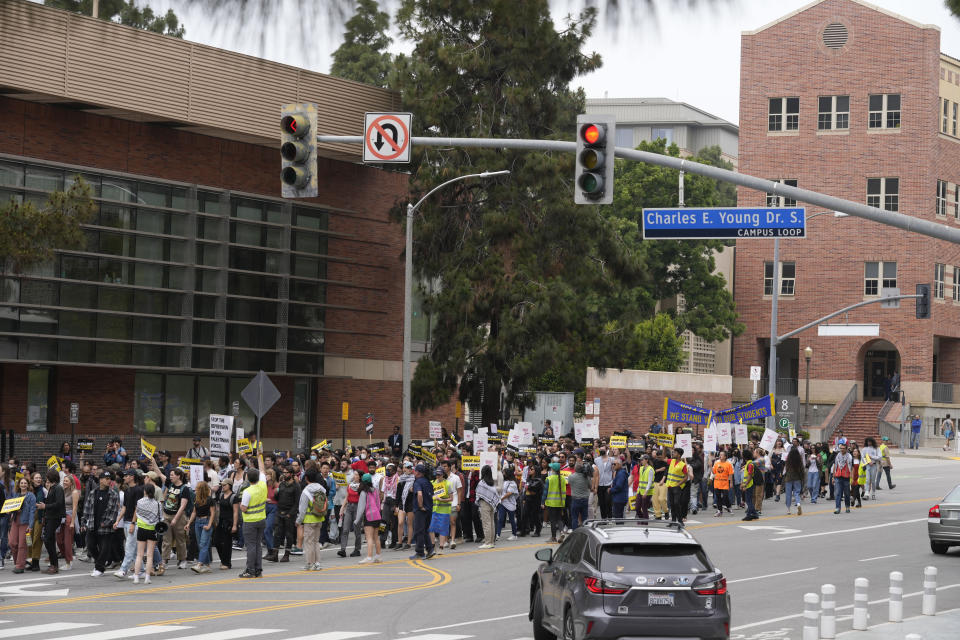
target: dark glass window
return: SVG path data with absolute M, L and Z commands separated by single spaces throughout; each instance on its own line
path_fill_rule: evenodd
M 37 309 L 21 308 L 20 313 L 20 331 L 24 333 L 37 334 L 57 334 L 58 312 Z
M 255 322 L 267 324 L 276 324 L 277 310 L 277 306 L 275 302 L 261 302 L 246 300 L 232 299 L 228 299 L 227 304 L 227 320 L 232 320 L 248 322 Z
M 254 326 L 227 324 L 226 329 L 226 345 L 229 347 L 238 347 L 258 349 L 276 349 L 276 330 L 264 328 Z
M 294 207 L 294 226 L 320 230 L 327 229 L 328 225 L 328 215 L 326 212 L 303 208 L 298 207 Z
M 186 375 L 167 375 L 165 380 L 164 409 L 164 433 L 187 433 L 192 429 L 194 417 L 194 376 Z
M 299 326 L 314 328 L 322 328 L 324 325 L 324 311 L 322 307 L 318 307 L 302 305 L 289 304 L 289 324 Z
M 292 280 L 290 282 L 290 299 L 304 302 L 321 303 L 325 301 L 325 285 L 321 283 Z
M 77 340 L 58 340 L 59 360 L 64 361 L 82 363 L 90 363 L 94 362 L 95 347 L 94 343 Z
M 49 368 L 31 368 L 28 372 L 27 405 L 26 426 L 27 431 L 47 431 L 49 418 L 49 396 L 51 376 Z
M 193 314 L 195 317 L 212 319 L 216 317 L 216 298 L 208 296 L 195 295 L 194 297 L 193 308 L 194 306 Z
M 67 255 L 61 255 L 61 277 L 69 279 L 93 281 L 98 281 L 98 262 L 96 258 L 91 258 Z
M 289 329 L 288 334 L 288 349 L 294 351 L 302 351 L 321 352 L 324 344 L 324 335 L 322 331 L 311 331 L 295 329 Z
M 158 374 L 138 373 L 135 376 L 134 409 L 134 424 L 137 431 L 145 433 L 157 433 L 161 430 L 163 409 L 163 376 Z
M 215 349 L 197 348 L 192 349 L 192 365 L 194 368 L 205 369 L 214 369 L 214 363 Z
M 318 375 L 322 374 L 322 356 L 317 355 L 289 354 L 287 358 L 287 372 L 294 373 Z
M 254 371 L 262 370 L 269 371 L 276 371 L 276 357 L 274 353 L 268 352 L 241 351 L 228 349 L 225 353 L 225 369 L 229 370 Z
M 230 272 L 228 279 L 228 293 L 232 295 L 236 295 L 277 299 L 279 296 L 279 280 L 274 278 L 270 278 L 263 276 L 259 276 Z
M 192 341 L 195 344 L 215 345 L 215 333 L 216 323 L 200 321 L 194 320 L 193 325 Z
M 95 286 L 69 283 L 64 283 L 60 285 L 60 301 L 61 306 L 70 307 L 95 309 L 97 302 L 97 290 Z
M 95 337 L 96 333 L 96 314 L 92 313 L 61 311 L 60 314 L 59 331 L 60 335 L 83 337 Z M 67 343 L 78 341 L 62 341 Z
M 20 301 L 25 304 L 30 304 L 54 306 L 58 306 L 58 284 L 51 282 L 22 279 L 20 287 Z

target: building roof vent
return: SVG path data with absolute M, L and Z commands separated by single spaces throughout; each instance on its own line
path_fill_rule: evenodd
M 833 49 L 841 49 L 847 43 L 848 37 L 848 32 L 846 26 L 840 23 L 831 23 L 825 27 L 822 36 L 823 42 L 826 47 Z

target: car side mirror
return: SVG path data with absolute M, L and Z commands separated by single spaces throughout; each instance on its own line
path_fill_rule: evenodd
M 535 554 L 536 559 L 547 563 L 551 562 L 553 557 L 553 553 L 552 549 L 548 548 L 544 548 L 537 551 Z

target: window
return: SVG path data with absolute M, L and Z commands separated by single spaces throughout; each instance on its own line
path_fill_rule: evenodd
M 934 293 L 934 298 L 943 300 L 945 296 L 945 265 L 941 263 L 935 263 Z
M 772 193 L 766 193 L 766 207 L 789 207 L 796 206 L 796 200 L 782 196 L 776 195 Z M 781 179 L 774 182 L 788 186 L 797 187 L 799 182 L 795 179 Z
M 30 368 L 28 372 L 27 407 L 26 426 L 27 431 L 48 431 L 50 368 Z
M 942 180 L 938 180 L 937 185 L 936 208 L 936 216 L 946 216 L 948 191 L 948 183 Z
M 674 143 L 674 128 L 652 128 L 651 133 L 651 138 L 654 142 L 659 139 L 664 139 L 668 147 Z
M 950 101 L 943 98 L 941 98 L 942 108 L 942 122 L 941 129 L 942 133 L 948 133 L 949 111 Z
M 888 211 L 898 211 L 899 201 L 899 178 L 868 178 L 867 191 L 867 205 L 878 208 L 882 208 Z
M 795 262 L 780 262 L 780 295 L 789 296 L 793 296 L 795 292 L 795 287 L 796 271 Z M 765 262 L 764 267 L 764 296 L 772 295 L 773 291 L 773 283 L 774 275 L 772 262 Z
M 897 262 L 865 262 L 864 296 L 879 296 L 881 288 L 897 288 Z
M 786 98 L 769 98 L 768 121 L 768 131 L 791 131 L 798 130 L 799 106 L 799 97 L 790 97 Z
M 693 573 L 705 573 L 713 570 L 702 549 L 698 545 L 680 544 L 662 544 L 652 545 L 641 542 L 634 544 L 605 544 L 601 547 L 600 564 L 600 572 L 617 572 L 623 568 L 630 573 L 664 573 L 668 574 Z
M 868 125 L 870 129 L 896 129 L 900 128 L 901 113 L 900 112 L 901 107 L 900 94 L 871 94 L 869 97 L 869 116 Z
M 616 146 L 621 147 L 634 148 L 634 138 L 633 127 L 621 126 L 617 126 L 615 130 L 616 142 Z
M 827 130 L 836 129 L 838 130 L 849 129 L 849 96 L 821 96 L 818 100 L 818 130 Z
M 958 121 L 958 103 L 954 102 L 952 105 L 952 122 L 951 135 L 957 137 Z
M 952 298 L 954 302 L 960 302 L 960 267 L 954 267 L 953 270 Z

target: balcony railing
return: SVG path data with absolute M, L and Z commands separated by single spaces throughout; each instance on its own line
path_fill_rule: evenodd
M 953 403 L 953 399 L 954 395 L 953 390 L 954 386 L 952 383 L 932 382 L 932 401 L 940 403 Z

